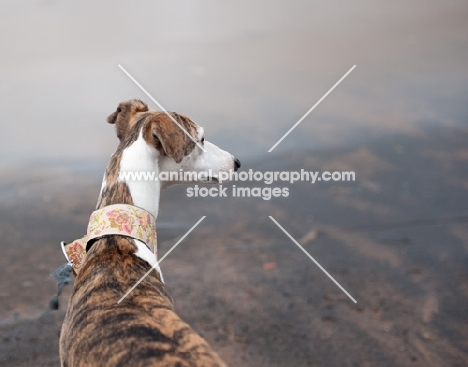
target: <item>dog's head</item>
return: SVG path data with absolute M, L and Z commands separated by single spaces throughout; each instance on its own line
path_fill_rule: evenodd
M 148 155 L 154 154 L 153 159 L 158 159 L 160 172 L 174 172 L 187 171 L 198 173 L 211 171 L 213 176 L 212 180 L 200 179 L 198 174 L 196 180 L 193 175 L 183 182 L 217 182 L 216 178 L 219 172 L 237 171 L 240 166 L 240 161 L 231 154 L 221 149 L 215 145 L 205 140 L 204 129 L 186 116 L 171 112 L 171 118 L 164 112 L 149 110 L 146 104 L 138 99 L 120 103 L 116 111 L 108 117 L 107 121 L 112 124 L 116 124 L 117 135 L 121 142 L 121 146 L 128 147 L 139 138 L 143 138 L 148 147 Z M 177 180 L 165 181 L 165 186 L 182 182 Z

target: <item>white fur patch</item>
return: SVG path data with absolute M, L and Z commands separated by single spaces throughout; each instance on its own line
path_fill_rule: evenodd
M 130 146 L 123 151 L 120 166 L 120 172 L 154 172 L 156 177 L 158 177 L 159 171 L 158 158 L 159 160 L 159 152 L 153 147 L 148 145 L 143 136 L 141 130 L 138 139 Z M 160 197 L 160 182 L 156 180 L 147 180 L 143 179 L 137 180 L 131 180 L 127 179 L 125 181 L 129 188 L 134 205 L 142 208 L 150 212 L 157 219 Z
M 135 243 L 138 249 L 135 255 L 146 261 L 159 272 L 161 279 L 164 283 L 163 275 L 160 267 L 157 263 L 157 256 L 151 252 L 151 250 L 141 241 L 134 239 L 134 243 Z
M 106 187 L 107 181 L 106 183 L 107 178 L 105 173 L 102 180 L 102 183 L 101 188 L 98 200 L 98 204 L 101 201 L 103 192 Z

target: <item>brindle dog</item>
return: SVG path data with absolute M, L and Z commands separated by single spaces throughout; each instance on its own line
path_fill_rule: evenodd
M 157 262 L 156 257 L 148 262 L 148 248 L 145 256 L 140 256 L 144 243 L 122 235 L 108 235 L 88 244 L 86 261 L 77 275 L 60 336 L 60 354 L 62 367 L 119 366 L 176 366 L 180 367 L 197 366 L 212 367 L 225 365 L 204 339 L 177 315 L 158 268 L 151 272 L 120 304 L 116 302 Z M 129 204 L 144 208 L 157 217 L 160 191 L 171 183 L 149 182 L 134 182 L 119 178 L 119 171 L 126 170 L 153 169 L 157 172 L 188 170 L 197 171 L 211 169 L 215 172 L 239 169 L 240 162 L 230 154 L 209 143 L 204 141 L 203 129 L 186 117 L 175 113 L 171 114 L 190 134 L 194 140 L 203 145 L 204 151 L 199 147 L 164 113 L 149 110 L 145 103 L 138 99 L 119 104 L 117 111 L 108 117 L 108 122 L 115 124 L 120 143 L 107 167 L 97 208 L 113 204 Z M 210 180 L 216 182 L 216 176 Z

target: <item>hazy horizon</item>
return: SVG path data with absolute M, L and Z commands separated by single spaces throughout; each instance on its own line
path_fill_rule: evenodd
M 433 126 L 441 127 L 467 124 L 468 6 L 464 1 L 430 2 L 423 1 L 380 3 L 360 1 L 346 3 L 294 1 L 218 3 L 213 1 L 166 3 L 128 3 L 123 1 L 80 4 L 51 1 L 31 2 L 27 5 L 11 1 L 2 3 L 0 40 L 3 52 L 0 74 L 0 91 L 2 107 L 1 141 L 2 167 L 41 160 L 106 160 L 117 144 L 113 128 L 104 121 L 120 101 L 140 97 L 152 108 L 157 108 L 116 65 L 121 64 L 167 109 L 186 114 L 205 128 L 208 139 L 239 155 L 250 156 L 262 155 L 356 63 L 356 69 L 275 149 L 276 153 L 297 148 L 342 147 L 354 141 L 391 134 L 420 134 L 422 128 Z

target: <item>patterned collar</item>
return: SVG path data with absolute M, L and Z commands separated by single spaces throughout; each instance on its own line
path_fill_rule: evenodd
M 116 204 L 107 206 L 92 213 L 88 224 L 87 233 L 84 237 L 73 241 L 67 244 L 63 241 L 61 244 L 63 252 L 67 260 L 72 263 L 73 269 L 77 275 L 85 261 L 88 243 L 101 237 L 108 235 L 120 235 L 127 236 L 142 241 L 156 254 L 157 250 L 156 223 L 155 217 L 145 210 L 135 206 L 123 204 Z

